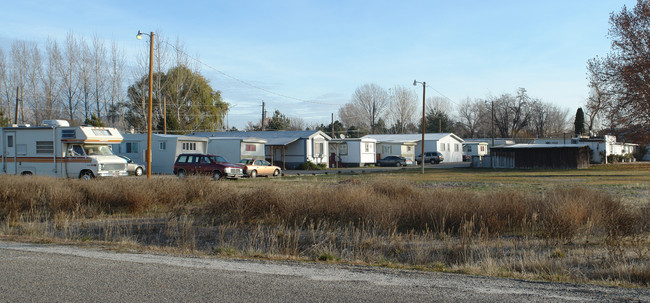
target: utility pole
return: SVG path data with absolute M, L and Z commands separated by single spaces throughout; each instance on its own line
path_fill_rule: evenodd
M 332 117 L 331 120 L 332 121 L 331 124 L 331 138 L 334 139 L 334 117 L 332 112 L 331 117 Z
M 20 88 L 21 87 L 17 86 L 16 93 L 16 101 L 15 112 L 15 116 L 14 123 L 17 124 L 18 124 L 18 120 L 19 102 L 19 96 Z
M 264 131 L 265 123 L 265 103 L 263 100 L 262 105 L 262 115 L 261 130 Z
M 163 97 L 163 114 L 164 130 L 164 134 L 167 134 L 167 130 L 166 112 L 166 97 Z

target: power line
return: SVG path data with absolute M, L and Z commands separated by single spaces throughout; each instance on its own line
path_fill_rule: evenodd
M 165 40 L 161 39 L 161 41 L 191 59 L 213 70 L 222 75 L 238 82 L 245 85 L 267 93 L 288 99 L 309 103 L 324 105 L 341 105 L 339 104 L 327 103 L 308 100 L 300 98 L 290 96 L 272 91 L 261 87 L 238 78 L 228 74 L 196 58 L 177 48 L 173 45 Z

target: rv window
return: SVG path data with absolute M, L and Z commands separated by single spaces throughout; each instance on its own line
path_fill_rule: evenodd
M 92 129 L 93 133 L 97 136 L 112 136 L 109 130 L 107 129 Z
M 75 129 L 63 129 L 62 132 L 62 138 L 75 138 Z
M 79 145 L 73 145 L 72 150 L 73 148 L 73 156 L 83 156 L 84 154 L 83 148 Z
M 54 153 L 54 149 L 53 142 L 51 141 L 37 141 L 36 144 L 36 153 L 39 154 L 52 154 Z
M 8 148 L 12 148 L 14 144 L 13 141 L 13 136 L 7 136 L 7 146 Z
M 19 155 L 26 155 L 27 153 L 27 145 L 25 144 L 17 144 L 16 147 L 16 153 Z

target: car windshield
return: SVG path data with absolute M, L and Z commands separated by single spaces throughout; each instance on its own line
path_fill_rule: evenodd
M 216 163 L 228 163 L 228 162 L 225 157 L 219 156 L 209 156 L 210 160 Z
M 92 156 L 91 155 L 107 156 L 114 155 L 108 145 L 87 144 L 86 143 L 83 147 L 85 151 L 86 155 Z

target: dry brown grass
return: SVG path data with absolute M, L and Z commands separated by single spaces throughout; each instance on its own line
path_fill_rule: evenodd
M 302 182 L 294 180 L 254 180 L 234 182 L 215 182 L 208 178 L 158 178 L 151 181 L 136 178 L 95 180 L 90 182 L 45 178 L 0 176 L 0 234 L 35 239 L 60 239 L 68 241 L 101 241 L 133 244 L 160 249 L 168 247 L 196 253 L 236 256 L 293 258 L 329 261 L 359 262 L 416 268 L 563 281 L 581 281 L 650 286 L 649 267 L 650 204 L 627 205 L 616 196 L 588 187 L 554 185 L 523 190 L 519 187 L 497 187 L 493 189 L 447 188 L 430 183 L 410 181 L 406 178 L 384 177 L 360 180 L 354 179 Z

